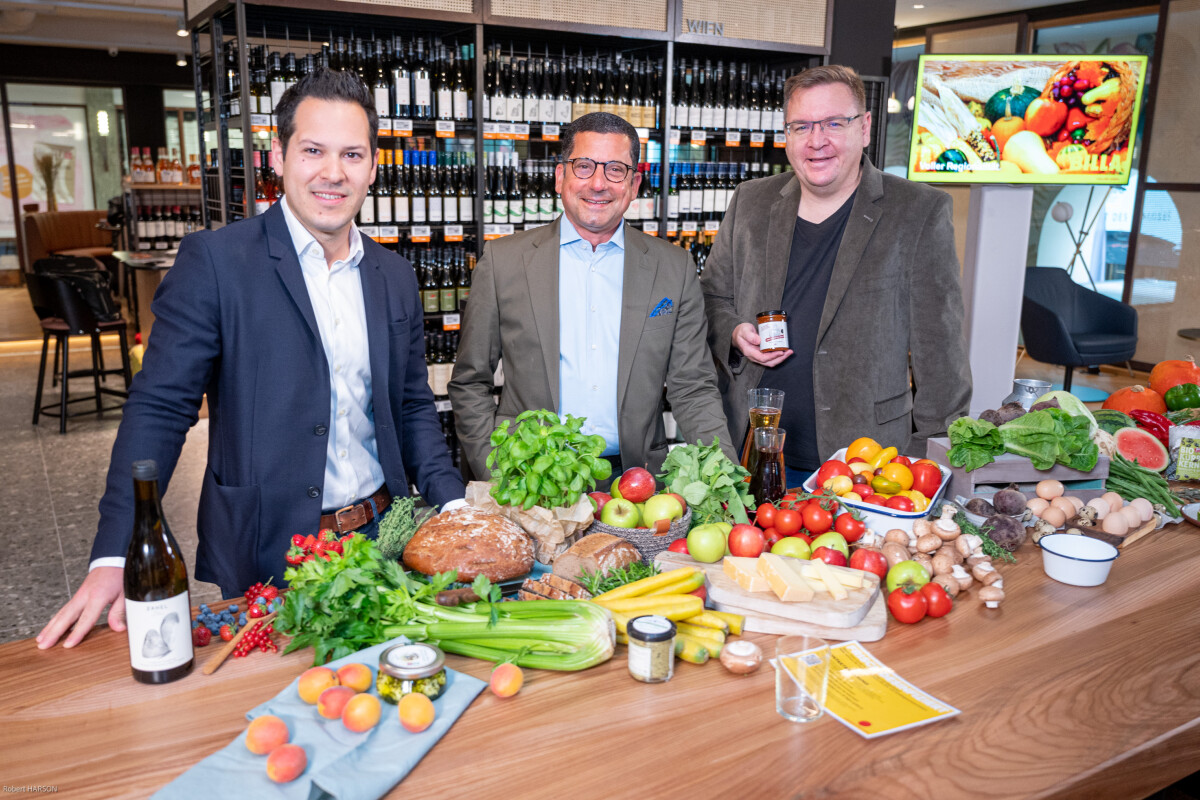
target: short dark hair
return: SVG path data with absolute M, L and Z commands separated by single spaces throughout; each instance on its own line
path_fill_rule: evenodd
M 295 111 L 304 99 L 311 98 L 349 102 L 361 106 L 366 113 L 369 126 L 371 152 L 376 151 L 378 136 L 378 116 L 370 90 L 356 74 L 328 69 L 323 67 L 315 70 L 284 91 L 276 110 L 278 136 L 285 156 L 289 140 L 294 132 L 294 121 Z
M 829 65 L 809 68 L 798 74 L 789 77 L 785 83 L 784 90 L 785 107 L 796 92 L 822 85 L 840 84 L 846 86 L 852 94 L 859 113 L 864 113 L 866 109 L 865 87 L 857 72 L 852 68 L 839 65 Z
M 613 114 L 605 112 L 591 112 L 564 126 L 561 136 L 562 157 L 565 162 L 572 155 L 575 135 L 582 132 L 593 132 L 603 134 L 622 134 L 630 139 L 631 166 L 636 170 L 640 160 L 641 143 L 636 130 L 629 122 Z

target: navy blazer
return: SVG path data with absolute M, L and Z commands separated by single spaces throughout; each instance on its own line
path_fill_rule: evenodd
M 316 533 L 319 523 L 330 417 L 329 370 L 303 275 L 282 209 L 276 205 L 263 215 L 216 230 L 187 235 L 152 304 L 156 318 L 141 370 L 134 380 L 113 450 L 92 558 L 125 555 L 132 529 L 132 462 L 144 458 L 158 462 L 161 487 L 167 487 L 189 428 L 197 422 L 202 396 L 207 394 L 210 426 L 208 456 L 199 503 L 196 578 L 218 584 L 225 593 L 239 593 L 258 580 L 282 582 L 291 535 Z M 422 312 L 415 272 L 406 260 L 363 236 L 364 254 L 360 264 L 372 382 L 372 403 L 379 460 L 390 492 L 407 496 L 410 478 L 430 505 L 439 505 L 464 495 L 463 481 L 451 462 L 427 381 Z

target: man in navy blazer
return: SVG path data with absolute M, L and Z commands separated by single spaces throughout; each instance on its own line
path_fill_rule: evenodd
M 248 221 L 186 237 L 154 301 L 155 325 L 142 368 L 134 382 L 113 451 L 89 575 L 79 590 L 38 636 L 39 648 L 49 648 L 73 625 L 66 647 L 79 643 L 110 602 L 109 627 L 124 630 L 123 561 L 133 525 L 131 466 L 135 459 L 156 460 L 164 488 L 175 466 L 188 429 L 197 421 L 202 396 L 209 397 L 209 448 L 199 504 L 196 579 L 217 583 L 226 596 L 236 596 L 257 580 L 282 580 L 290 537 L 334 524 L 373 529 L 391 494 L 407 495 L 410 479 L 431 506 L 459 505 L 465 489 L 451 462 L 427 382 L 422 313 L 414 271 L 408 262 L 358 233 L 352 222 L 375 175 L 377 119 L 369 91 L 354 75 L 321 70 L 289 89 L 278 109 L 279 138 L 273 142 L 273 160 L 283 180 L 286 199 Z

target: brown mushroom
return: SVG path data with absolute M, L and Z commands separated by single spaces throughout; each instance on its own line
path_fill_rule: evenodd
M 972 577 L 961 565 L 957 565 L 952 569 L 951 576 L 958 582 L 959 592 L 966 592 L 974 582 Z
M 1001 576 L 990 562 L 982 562 L 975 565 L 972 569 L 972 576 L 986 586 L 990 585 L 1000 580 Z
M 935 576 L 940 575 L 949 574 L 955 565 L 955 560 L 948 554 L 940 552 L 932 557 L 932 571 Z
M 899 563 L 909 559 L 909 554 L 906 547 L 894 542 L 886 542 L 883 546 L 881 551 L 888 563 L 889 569 Z
M 959 592 L 959 582 L 950 573 L 945 574 L 935 575 L 931 581 L 943 587 L 947 593 L 951 598 L 955 598 Z
M 1004 599 L 1005 595 L 1002 589 L 993 584 L 993 585 L 983 587 L 979 592 L 979 599 L 984 602 L 988 608 L 997 608 Z
M 933 533 L 932 523 L 929 519 L 924 518 L 914 521 L 912 528 L 912 537 L 917 538 L 928 533 Z
M 991 564 L 992 559 L 989 555 L 979 552 L 966 559 L 965 564 L 968 569 L 972 569 L 977 565 L 983 563 Z
M 911 538 L 908 533 L 900 529 L 891 529 L 884 535 L 884 541 L 896 543 L 907 547 Z
M 950 541 L 958 538 L 961 534 L 961 529 L 954 520 L 956 509 L 952 506 L 948 504 L 942 508 L 942 517 L 932 523 L 933 532 L 937 535 L 944 541 Z
M 927 575 L 931 577 L 934 574 L 933 569 L 932 559 L 930 555 L 923 553 L 918 553 L 910 559 L 920 564 L 924 568 Z
M 930 554 L 939 549 L 942 545 L 943 540 L 936 535 L 931 533 L 927 533 L 918 538 L 916 544 L 916 548 L 920 553 Z
M 964 557 L 953 544 L 948 543 L 943 545 L 934 553 L 934 557 L 941 555 L 945 555 L 952 559 L 952 563 L 957 564 L 963 563 Z

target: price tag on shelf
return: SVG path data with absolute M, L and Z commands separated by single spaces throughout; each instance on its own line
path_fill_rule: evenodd
M 645 221 L 643 225 L 642 229 L 645 234 L 657 237 L 659 232 L 659 223 L 656 221 Z
M 377 241 L 380 239 L 380 229 L 376 226 L 368 226 L 364 225 L 358 227 L 361 234 Z
M 760 148 L 764 147 L 765 139 L 765 133 L 761 132 L 750 132 L 749 145 L 752 148 Z
M 741 131 L 726 131 L 725 136 L 725 145 L 736 147 L 741 145 Z
M 413 120 L 404 118 L 396 118 L 392 120 L 392 135 L 398 137 L 411 137 L 413 134 Z
M 378 120 L 378 136 L 392 136 L 392 118 L 380 117 Z
M 452 410 L 452 402 L 448 399 L 441 400 L 435 400 L 435 409 L 438 413 L 451 412 Z
M 376 240 L 382 243 L 399 243 L 399 230 L 398 226 L 380 226 L 379 231 L 379 238 Z
M 557 124 L 544 124 L 542 128 L 542 141 L 560 141 L 561 125 Z
M 438 138 L 455 138 L 455 122 L 452 120 L 437 120 L 435 123 L 435 136 Z
M 682 236 L 687 237 L 696 236 L 698 227 L 696 221 L 686 221 L 682 223 Z
M 775 148 L 786 148 L 786 134 L 781 132 L 773 134 L 773 143 Z
M 694 145 L 697 144 L 704 144 L 707 139 L 707 131 L 703 129 L 693 129 L 690 133 L 690 143 Z
M 543 226 L 550 223 L 539 222 L 535 223 L 525 223 L 522 230 L 532 230 Z
M 675 237 L 678 233 L 678 222 L 669 221 L 667 224 L 667 233 L 668 237 Z
M 507 235 L 511 235 L 514 231 L 514 226 L 510 223 L 504 224 L 484 224 L 484 238 L 486 242 Z
M 644 144 L 648 143 L 650 136 L 650 132 L 648 128 L 640 127 L 635 128 L 638 137 L 641 143 Z
M 671 129 L 669 136 L 669 143 L 673 145 L 678 145 L 681 140 L 681 134 L 679 129 Z
M 461 322 L 459 313 L 447 313 L 443 315 L 443 330 L 447 331 L 454 330 L 459 330 Z
M 513 139 L 523 141 L 529 141 L 530 127 L 528 123 L 517 123 L 512 126 L 513 130 Z
M 431 227 L 428 225 L 414 225 L 411 230 L 410 235 L 410 240 L 415 243 L 427 243 L 431 241 Z
M 459 242 L 463 241 L 464 234 L 462 225 L 446 225 L 444 231 L 444 240 L 447 242 Z
M 707 235 L 716 235 L 719 230 L 719 220 L 709 220 L 704 223 L 704 233 Z
M 252 132 L 272 132 L 276 129 L 272 124 L 272 117 L 268 114 L 251 114 L 250 117 Z
M 483 122 L 483 138 L 486 140 L 495 140 L 500 138 L 499 133 L 500 123 L 490 122 Z

